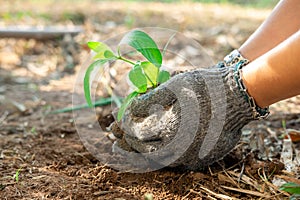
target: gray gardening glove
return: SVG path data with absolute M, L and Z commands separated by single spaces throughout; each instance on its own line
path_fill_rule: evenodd
M 175 76 L 165 83 L 153 90 L 136 98 L 128 108 L 121 122 L 113 124 L 113 132 L 119 139 L 114 145 L 126 150 L 133 150 L 141 153 L 150 160 L 165 166 L 184 166 L 194 170 L 210 164 L 220 159 L 233 149 L 240 139 L 242 127 L 253 120 L 251 108 L 241 92 L 233 75 L 234 71 L 233 67 L 219 67 L 206 68 L 183 73 Z

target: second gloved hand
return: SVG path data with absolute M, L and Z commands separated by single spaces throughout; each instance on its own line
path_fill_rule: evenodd
M 130 148 L 137 152 L 143 153 L 146 158 L 149 153 L 149 159 L 166 166 L 184 166 L 190 169 L 197 169 L 210 164 L 220 159 L 233 149 L 240 139 L 242 127 L 252 120 L 252 110 L 242 94 L 234 77 L 234 67 L 214 67 L 207 69 L 201 69 L 183 73 L 173 77 L 167 82 L 149 92 L 134 99 L 132 103 L 126 111 L 121 123 L 113 124 L 119 128 L 114 129 L 115 136 L 119 137 L 119 141 L 115 145 L 121 148 L 126 149 Z

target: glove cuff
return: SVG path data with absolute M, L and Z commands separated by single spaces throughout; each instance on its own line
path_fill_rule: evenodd
M 243 96 L 244 98 L 248 103 L 252 111 L 253 119 L 257 120 L 258 119 L 259 120 L 267 118 L 270 113 L 269 111 L 269 107 L 262 108 L 257 105 L 254 99 L 248 92 L 248 90 L 246 86 L 243 82 L 242 77 L 242 68 L 248 64 L 248 61 L 242 60 L 230 67 L 233 69 L 233 77 L 236 83 L 236 85 L 239 91 Z M 223 68 L 226 66 L 224 65 L 218 65 L 219 68 Z
M 228 130 L 238 130 L 242 128 L 242 127 L 254 119 L 252 114 L 253 112 L 252 108 L 249 103 L 246 99 L 244 93 L 242 92 L 238 83 L 236 80 L 235 71 L 236 73 L 235 68 L 231 67 L 226 67 L 222 68 L 219 69 L 221 73 L 224 78 L 224 83 L 227 102 L 226 111 L 226 120 L 225 124 L 229 127 L 225 129 Z
M 228 67 L 232 66 L 242 61 L 243 62 L 247 64 L 250 62 L 249 60 L 242 56 L 240 52 L 236 49 L 234 50 L 226 56 L 224 57 L 223 61 L 225 66 Z

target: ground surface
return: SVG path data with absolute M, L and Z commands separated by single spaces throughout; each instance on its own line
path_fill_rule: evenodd
M 71 106 L 72 90 L 77 71 L 86 60 L 88 53 L 83 44 L 92 38 L 102 40 L 135 27 L 146 26 L 157 26 L 175 29 L 200 42 L 215 61 L 219 60 L 232 49 L 238 47 L 261 22 L 271 10 L 256 10 L 230 6 L 191 4 L 178 4 L 104 3 L 92 4 L 84 3 L 54 3 L 50 1 L 26 3 L 15 1 L 13 6 L 9 2 L 1 4 L 0 13 L 4 19 L 0 25 L 14 25 L 19 24 L 36 25 L 59 24 L 66 25 L 71 24 L 83 25 L 85 31 L 73 39 L 67 37 L 49 41 L 39 41 L 32 39 L 0 39 L 0 199 L 143 199 L 146 194 L 152 194 L 154 199 L 287 199 L 290 195 L 278 190 L 278 181 L 297 181 L 299 169 L 286 170 L 285 160 L 280 160 L 284 130 L 282 126 L 282 120 L 286 121 L 286 128 L 300 130 L 300 98 L 296 97 L 272 106 L 272 115 L 268 120 L 256 122 L 244 128 L 243 137 L 236 149 L 221 161 L 200 172 L 188 172 L 177 169 L 164 169 L 154 172 L 140 174 L 122 173 L 108 167 L 93 157 L 82 144 L 75 128 L 72 113 L 46 114 L 52 110 Z

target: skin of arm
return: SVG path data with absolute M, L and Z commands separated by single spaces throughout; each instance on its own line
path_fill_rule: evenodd
M 300 26 L 300 5 L 299 0 L 281 0 L 274 9 L 271 14 L 253 34 L 249 38 L 239 49 L 239 50 L 244 57 L 251 61 L 257 58 L 270 50 L 292 35 L 299 30 Z
M 269 106 L 274 103 L 300 94 L 300 29 L 297 32 L 274 48 L 244 67 L 242 70 L 243 74 L 242 78 L 244 82 L 248 89 L 249 94 L 254 98 L 258 106 L 263 107 Z

